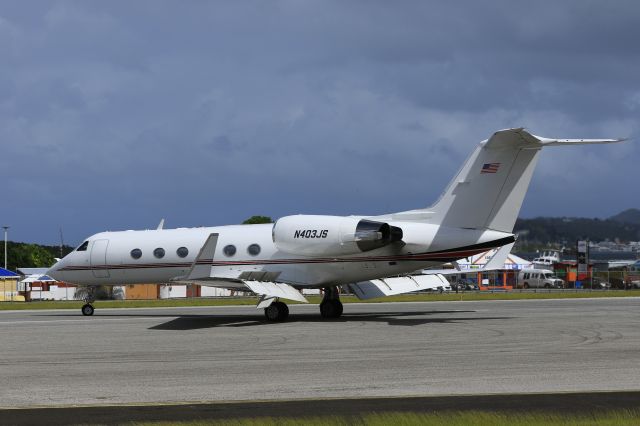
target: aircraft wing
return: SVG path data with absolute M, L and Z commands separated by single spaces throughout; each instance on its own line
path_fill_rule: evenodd
M 268 301 L 267 306 L 275 299 L 279 298 L 307 303 L 308 301 L 301 292 L 289 284 L 269 281 L 261 281 L 241 279 L 230 279 L 226 277 L 210 277 L 192 280 L 188 279 L 182 279 L 174 281 L 175 283 L 194 284 L 211 287 L 222 288 L 233 290 L 250 291 L 263 297 L 258 305 L 258 308 L 265 307 L 262 301 Z
M 430 289 L 436 289 L 450 285 L 448 281 L 440 274 L 433 274 L 429 275 L 422 275 L 377 279 L 349 284 L 343 286 L 362 300 L 413 292 Z
M 261 296 L 258 308 L 267 306 L 276 298 L 280 298 L 308 303 L 305 297 L 297 290 L 289 284 L 274 282 L 280 272 L 252 271 L 235 271 L 227 276 L 216 276 L 212 265 L 219 234 L 213 232 L 206 240 L 187 275 L 177 280 L 177 282 L 185 282 L 214 287 L 241 290 L 249 290 Z

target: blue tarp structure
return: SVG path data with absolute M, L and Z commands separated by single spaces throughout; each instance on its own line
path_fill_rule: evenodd
M 52 278 L 47 275 L 43 275 L 39 277 L 37 281 L 39 282 L 56 281 L 56 280 Z
M 41 275 L 38 274 L 34 275 L 30 275 L 20 282 L 23 283 L 46 282 L 52 283 L 57 281 L 47 275 Z
M 0 267 L 0 279 L 14 278 L 18 278 L 21 277 L 17 274 L 13 272 Z

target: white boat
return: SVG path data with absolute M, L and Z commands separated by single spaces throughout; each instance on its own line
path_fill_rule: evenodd
M 536 269 L 547 269 L 553 271 L 553 267 L 555 263 L 560 262 L 561 258 L 560 257 L 560 250 L 546 250 L 548 251 L 543 251 L 539 257 L 533 259 L 532 263 Z

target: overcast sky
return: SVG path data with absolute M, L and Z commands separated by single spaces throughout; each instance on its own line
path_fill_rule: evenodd
M 636 141 L 615 145 L 544 150 L 520 215 L 607 217 L 631 207 L 640 207 L 639 175 L 640 143 L 640 5 L 639 1 L 459 1 L 453 2 L 403 1 L 109 1 L 0 1 L 0 175 L 2 188 L 0 225 L 11 225 L 9 240 L 56 244 L 62 227 L 66 243 L 74 245 L 90 234 L 105 230 L 155 228 L 162 217 L 169 227 L 235 224 L 257 213 L 275 218 L 291 214 L 377 214 L 428 206 L 433 202 L 476 144 L 499 129 L 522 126 L 541 136 L 568 138 L 635 137 Z

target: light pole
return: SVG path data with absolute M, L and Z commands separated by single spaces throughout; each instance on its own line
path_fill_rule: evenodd
M 4 268 L 6 271 L 7 267 L 7 237 L 9 226 L 4 226 L 2 227 L 4 230 Z

